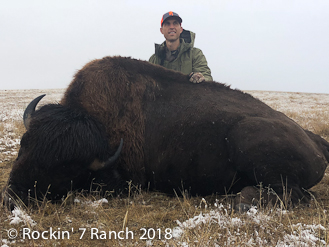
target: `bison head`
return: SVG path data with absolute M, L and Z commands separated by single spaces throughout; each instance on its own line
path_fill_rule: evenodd
M 17 200 L 22 200 L 26 205 L 31 197 L 41 199 L 45 196 L 50 199 L 55 200 L 62 198 L 69 190 L 86 189 L 90 188 L 91 182 L 94 178 L 99 183 L 106 183 L 109 189 L 116 189 L 122 182 L 116 167 L 115 163 L 121 151 L 123 142 L 122 139 L 118 148 L 115 153 L 109 147 L 109 139 L 102 124 L 82 109 L 74 109 L 58 104 L 51 104 L 45 105 L 35 112 L 35 108 L 38 103 L 45 95 L 41 95 L 29 104 L 24 113 L 24 124 L 27 130 L 21 140 L 21 145 L 18 156 L 13 165 L 7 185 L 3 193 L 4 201 L 12 208 Z

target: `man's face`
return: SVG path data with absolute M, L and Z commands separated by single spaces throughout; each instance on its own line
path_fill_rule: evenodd
M 167 41 L 173 42 L 179 39 L 181 32 L 182 34 L 183 29 L 181 26 L 179 21 L 174 17 L 170 17 L 164 21 L 162 26 L 160 29 L 161 32 L 164 36 Z

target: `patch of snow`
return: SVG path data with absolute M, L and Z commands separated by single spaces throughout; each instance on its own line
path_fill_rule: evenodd
M 227 243 L 228 247 L 230 245 L 234 246 L 238 237 L 247 234 L 241 230 L 240 230 L 243 225 L 250 224 L 250 219 L 254 222 L 256 227 L 254 230 L 253 237 L 248 240 L 245 244 L 245 246 L 268 246 L 268 242 L 265 238 L 261 238 L 257 228 L 265 230 L 269 234 L 271 234 L 271 228 L 267 223 L 274 219 L 270 216 L 265 214 L 256 207 L 252 207 L 245 213 L 241 216 L 248 216 L 245 218 L 240 218 L 238 217 L 232 218 L 223 205 L 216 202 L 215 205 L 218 208 L 207 213 L 201 213 L 183 222 L 177 220 L 176 222 L 178 226 L 173 229 L 173 237 L 178 240 L 183 238 L 185 231 L 192 229 L 197 229 L 208 228 L 213 224 L 218 225 L 220 229 L 226 229 Z M 300 246 L 326 246 L 326 242 L 318 237 L 319 231 L 326 231 L 326 228 L 320 224 L 316 225 L 308 225 L 299 223 L 291 226 L 295 231 L 292 233 L 284 235 L 282 240 L 278 241 L 276 245 L 277 247 Z M 284 211 L 283 214 L 285 214 L 289 211 Z M 219 236 L 223 236 L 220 233 Z
M 299 223 L 297 224 L 292 225 L 292 228 L 296 230 L 292 234 L 288 234 L 284 235 L 283 240 L 278 241 L 277 246 L 277 247 L 296 246 L 300 246 L 304 247 L 311 246 L 326 246 L 326 242 L 318 237 L 316 235 L 316 231 L 323 230 L 321 231 L 326 231 L 326 228 L 320 224 L 316 225 L 308 225 Z
M 6 239 L 2 239 L 2 243 L 5 244 L 0 247 L 7 246 L 9 245 L 6 245 L 11 243 Z
M 93 208 L 97 208 L 103 204 L 108 204 L 108 200 L 104 198 L 101 199 L 96 201 L 86 201 L 81 203 L 92 207 Z M 76 202 L 78 201 L 73 200 Z
M 184 232 L 182 228 L 180 227 L 174 227 L 173 230 L 172 234 L 173 238 L 177 239 L 181 238 L 181 237 Z
M 270 220 L 270 217 L 266 215 L 260 211 L 257 210 L 257 207 L 254 206 L 252 207 L 248 210 L 246 214 L 247 214 L 248 217 L 256 223 L 258 224 L 266 222 Z
M 18 224 L 22 222 L 26 225 L 35 226 L 36 224 L 37 223 L 33 220 L 31 218 L 26 212 L 21 209 L 17 207 L 16 206 L 12 212 L 11 212 L 13 216 L 9 216 L 10 220 L 10 224 Z
M 150 240 L 148 240 L 145 242 L 146 246 L 153 246 L 152 241 Z

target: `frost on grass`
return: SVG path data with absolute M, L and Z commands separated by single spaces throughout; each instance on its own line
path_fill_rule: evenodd
M 11 245 L 10 241 L 9 241 L 6 239 L 2 239 L 2 241 L 0 242 L 1 245 L 1 242 L 2 242 L 2 245 L 0 247 L 9 247 L 10 243 Z
M 88 201 L 81 201 L 80 199 L 76 198 L 74 200 L 75 203 L 81 203 L 81 205 L 91 206 L 89 207 L 93 208 L 97 208 L 104 204 L 108 204 L 108 200 L 104 198 L 101 199 L 96 201 L 86 200 Z
M 13 124 L 7 123 L 6 123 L 2 125 L 3 127 L 3 133 L 4 134 L 0 135 L 0 148 L 1 154 L 5 156 L 6 157 L 5 160 L 13 156 L 17 155 L 17 150 L 19 146 L 20 142 L 20 137 L 19 139 L 15 133 L 14 135 L 14 129 Z
M 12 209 L 12 216 L 10 216 L 10 224 L 17 224 L 24 223 L 24 225 L 33 226 L 37 225 L 36 224 L 36 222 L 23 210 L 17 207 L 15 207 L 13 211 Z
M 317 225 L 308 225 L 299 223 L 292 226 L 294 230 L 292 234 L 288 234 L 284 235 L 283 240 L 279 240 L 277 244 L 278 247 L 295 246 L 307 247 L 310 246 L 327 246 L 325 241 L 320 239 L 316 236 L 319 231 L 319 230 L 324 231 L 326 231 L 326 228 L 319 224 Z
M 201 212 L 200 214 L 189 219 L 183 222 L 177 221 L 178 226 L 173 229 L 173 238 L 178 241 L 178 244 L 184 244 L 195 238 L 194 243 L 203 238 L 203 244 L 207 244 L 222 246 L 223 242 L 227 246 L 234 246 L 238 245 L 249 246 L 276 246 L 280 247 L 293 246 L 326 246 L 326 242 L 320 238 L 321 232 L 326 232 L 326 228 L 319 224 L 317 225 L 296 224 L 289 227 L 283 223 L 277 222 L 278 215 L 286 215 L 288 211 L 280 212 L 279 209 L 266 212 L 253 207 L 247 212 L 235 217 L 226 208 L 223 204 L 214 203 L 216 208 L 205 213 Z
M 328 111 L 329 103 L 329 94 L 303 93 L 276 92 L 257 91 L 247 91 L 252 95 L 267 104 L 274 109 L 278 111 L 282 112 L 294 120 L 304 128 L 316 133 L 321 126 L 317 126 L 320 124 L 324 126 L 329 126 L 329 115 Z
M 85 203 L 88 203 L 91 207 L 96 208 L 97 208 L 103 204 L 108 204 L 108 200 L 104 198 L 101 199 L 93 202 L 86 201 L 88 202 Z

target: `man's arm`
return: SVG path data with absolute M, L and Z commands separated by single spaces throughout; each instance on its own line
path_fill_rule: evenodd
M 192 69 L 194 73 L 199 72 L 204 76 L 206 81 L 212 81 L 213 79 L 211 75 L 211 71 L 209 67 L 208 66 L 207 61 L 203 53 L 200 49 L 196 48 L 194 48 L 192 52 L 193 55 L 192 60 L 193 58 Z
M 149 62 L 155 64 L 156 57 L 154 53 L 149 59 Z

